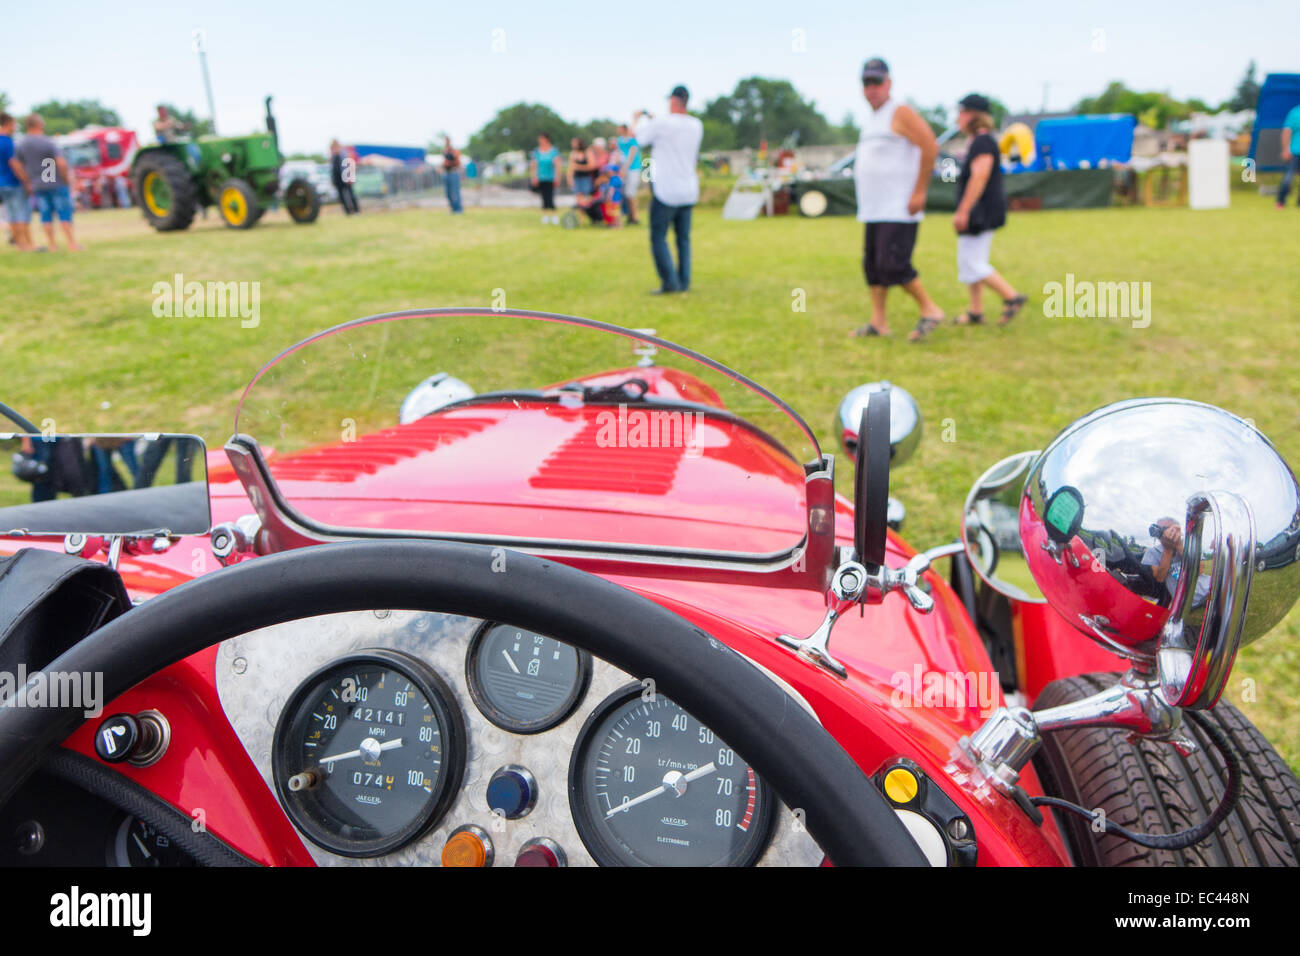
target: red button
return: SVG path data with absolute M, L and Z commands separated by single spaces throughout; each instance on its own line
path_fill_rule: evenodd
M 518 867 L 548 867 L 555 868 L 562 865 L 556 853 L 548 846 L 541 844 L 535 844 L 522 850 L 518 855 L 514 865 Z

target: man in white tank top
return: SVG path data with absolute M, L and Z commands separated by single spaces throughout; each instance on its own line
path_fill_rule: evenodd
M 909 338 L 919 342 L 943 320 L 943 313 L 925 291 L 911 260 L 938 146 L 932 130 L 914 109 L 891 98 L 892 83 L 886 62 L 874 57 L 863 66 L 862 81 L 870 112 L 863 125 L 855 159 L 855 179 L 859 221 L 865 223 L 863 268 L 871 295 L 872 320 L 855 331 L 858 336 L 889 335 L 885 304 L 890 286 L 899 285 L 917 301 L 921 317 Z

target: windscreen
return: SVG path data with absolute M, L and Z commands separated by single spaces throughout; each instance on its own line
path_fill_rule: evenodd
M 334 328 L 288 349 L 265 367 L 248 387 L 237 411 L 235 431 L 256 439 L 281 498 L 301 519 L 332 532 L 379 530 L 468 539 L 602 543 L 626 548 L 771 555 L 797 548 L 807 529 L 803 465 L 821 457 L 808 425 L 772 395 L 721 364 L 650 334 L 566 316 L 493 310 L 436 310 L 373 317 Z

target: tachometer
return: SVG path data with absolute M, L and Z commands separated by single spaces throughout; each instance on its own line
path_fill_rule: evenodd
M 436 673 L 415 657 L 387 650 L 370 650 L 332 663 L 303 682 L 294 692 L 276 727 L 272 765 L 277 792 L 291 819 L 310 840 L 333 852 L 352 857 L 375 856 L 394 851 L 426 832 L 442 816 L 457 792 L 463 774 L 465 754 L 463 720 L 450 689 Z
M 590 680 L 591 670 L 590 655 L 558 640 L 505 624 L 485 622 L 474 636 L 467 655 L 466 676 L 471 695 L 484 716 L 499 727 L 521 734 L 539 733 L 561 723 L 581 701 Z
M 743 866 L 755 863 L 769 842 L 774 823 L 773 800 L 770 790 L 723 740 L 662 694 L 643 695 L 643 684 L 635 683 L 622 687 L 598 706 L 580 732 L 570 763 L 570 805 L 578 832 L 593 858 L 602 865 L 661 866 Z

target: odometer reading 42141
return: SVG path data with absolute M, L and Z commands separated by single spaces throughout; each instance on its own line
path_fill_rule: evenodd
M 773 825 L 773 801 L 768 788 L 723 740 L 672 701 L 660 694 L 644 694 L 641 683 L 623 687 L 604 701 L 582 727 L 570 765 L 570 805 L 580 835 L 595 860 L 602 865 L 690 866 L 740 866 L 754 864 L 766 847 Z
M 277 725 L 272 768 L 277 791 L 292 820 L 306 836 L 327 849 L 347 856 L 371 856 L 394 851 L 426 831 L 442 815 L 459 787 L 464 761 L 464 726 L 450 690 L 437 674 L 414 657 L 378 649 L 337 661 L 306 680 L 293 694 Z

